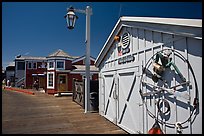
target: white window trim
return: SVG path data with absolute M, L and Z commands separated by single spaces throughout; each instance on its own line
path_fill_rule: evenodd
M 55 72 L 47 72 L 47 88 L 50 89 L 54 89 L 55 85 Z M 53 86 L 49 86 L 49 74 L 53 74 Z
M 56 69 L 59 70 L 64 70 L 65 68 L 65 60 L 56 60 Z M 58 62 L 63 62 L 63 68 L 58 68 L 57 65 Z
M 55 61 L 53 59 L 52 61 L 48 61 L 47 64 L 47 69 L 50 70 L 54 70 L 55 68 Z M 50 65 L 48 64 L 51 62 L 53 62 L 53 68 L 49 68 Z

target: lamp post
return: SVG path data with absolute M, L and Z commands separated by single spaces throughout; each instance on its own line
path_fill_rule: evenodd
M 70 29 L 74 29 L 75 23 L 77 18 L 78 18 L 75 14 L 75 12 L 86 14 L 86 37 L 85 41 L 86 45 L 86 60 L 85 64 L 86 66 L 86 70 L 85 87 L 85 113 L 89 112 L 90 110 L 90 17 L 92 14 L 92 8 L 90 6 L 86 6 L 86 10 L 76 9 L 71 6 L 68 10 L 67 8 L 67 13 L 64 17 L 66 18 L 67 24 L 67 28 Z

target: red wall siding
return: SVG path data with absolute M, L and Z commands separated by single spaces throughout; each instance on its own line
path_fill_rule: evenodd
M 72 93 L 73 89 L 72 91 L 73 87 L 72 89 L 73 79 L 75 79 L 82 80 L 82 76 L 79 74 L 69 74 L 68 79 L 68 85 L 69 91 L 71 91 Z
M 83 60 L 80 60 L 80 61 L 73 63 L 73 65 L 83 65 Z
M 73 63 L 73 65 L 85 65 L 85 61 L 84 64 L 83 64 L 83 60 L 80 60 L 80 61 Z M 96 61 L 90 60 L 90 64 L 93 65 L 94 65 L 94 62 Z
M 33 83 L 34 81 L 33 82 L 33 78 L 32 74 L 42 74 L 46 73 L 47 69 L 45 68 L 38 68 L 40 65 L 41 67 L 42 62 L 37 62 L 37 68 L 38 69 L 28 69 L 28 62 L 26 65 L 26 88 L 32 88 Z
M 72 68 L 72 62 L 69 60 L 65 60 L 65 70 L 73 69 Z
M 55 94 L 57 91 L 53 89 L 47 89 L 47 93 L 50 94 Z
M 47 70 L 47 72 L 56 72 L 56 70 Z
M 26 88 L 32 88 L 33 80 L 32 74 L 26 74 Z
M 96 62 L 91 60 L 90 64 L 93 65 L 94 65 L 94 62 Z
M 67 86 L 68 91 L 72 92 L 72 75 L 68 74 L 67 78 L 68 76 L 67 81 L 68 85 Z

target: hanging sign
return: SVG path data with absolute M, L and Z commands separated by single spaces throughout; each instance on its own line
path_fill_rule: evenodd
M 123 64 L 129 62 L 136 60 L 135 59 L 133 55 L 129 55 L 118 59 L 118 64 Z

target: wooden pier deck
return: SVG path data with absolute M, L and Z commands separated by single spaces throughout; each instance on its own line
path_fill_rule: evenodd
M 12 91 L 8 91 L 2 90 L 2 133 L 5 134 L 128 134 L 126 132 L 101 116 L 97 113 L 85 113 L 81 106 L 76 103 L 72 101 L 72 96 L 53 97 L 55 96 L 39 92 L 35 92 L 34 96 L 25 93 Z

